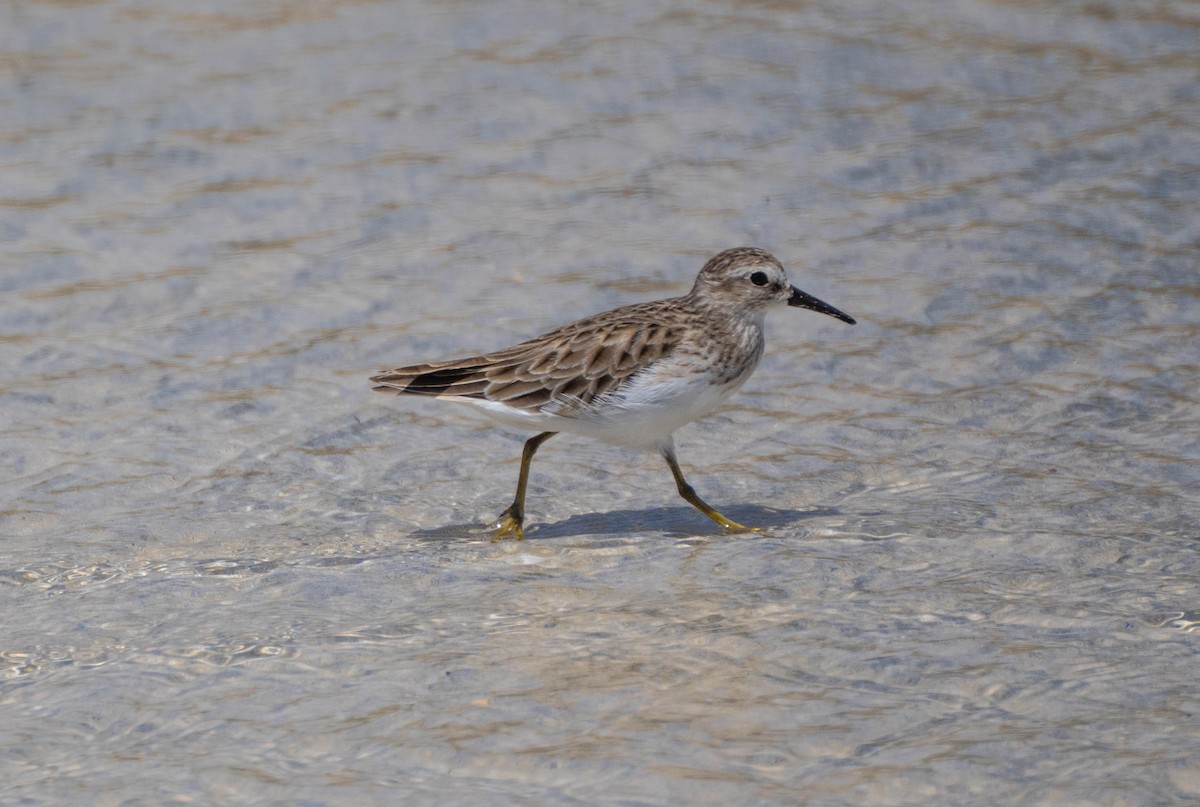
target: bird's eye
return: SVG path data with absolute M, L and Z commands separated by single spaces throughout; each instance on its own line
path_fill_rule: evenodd
M 766 273 L 761 271 L 756 271 L 749 276 L 750 281 L 757 286 L 764 286 L 768 284 L 769 279 Z

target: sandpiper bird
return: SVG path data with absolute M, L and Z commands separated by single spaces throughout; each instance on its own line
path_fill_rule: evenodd
M 621 307 L 572 323 L 520 344 L 482 356 L 407 366 L 372 376 L 376 391 L 430 396 L 470 404 L 506 426 L 539 432 L 524 444 L 515 499 L 494 524 L 494 541 L 510 535 L 523 540 L 524 504 L 530 464 L 540 445 L 560 431 L 580 434 L 613 444 L 659 451 L 670 468 L 680 496 L 727 531 L 753 530 L 726 517 L 702 500 L 685 479 L 676 458 L 672 434 L 678 427 L 707 415 L 742 386 L 758 364 L 764 350 L 763 321 L 767 309 L 781 305 L 810 309 L 855 325 L 854 318 L 791 285 L 779 260 L 762 249 L 745 247 L 726 250 L 706 261 L 688 295 Z

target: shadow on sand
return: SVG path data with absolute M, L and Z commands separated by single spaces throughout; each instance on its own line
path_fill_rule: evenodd
M 689 506 L 666 506 L 646 509 L 620 510 L 574 515 L 556 522 L 540 523 L 533 519 L 526 520 L 525 540 L 538 540 L 580 536 L 621 537 L 650 532 L 660 532 L 666 537 L 674 538 L 691 537 L 718 538 L 725 535 L 722 529 Z M 802 510 L 786 510 L 754 505 L 727 507 L 722 512 L 735 521 L 767 531 L 780 527 L 791 526 L 812 518 L 839 515 L 837 508 L 822 508 Z M 491 532 L 490 525 L 469 524 L 465 525 L 448 525 L 412 533 L 413 538 L 425 541 L 477 541 L 488 538 Z M 757 533 L 740 533 L 751 537 Z

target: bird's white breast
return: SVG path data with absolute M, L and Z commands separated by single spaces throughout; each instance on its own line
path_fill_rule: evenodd
M 476 399 L 458 399 L 472 404 L 497 421 L 522 430 L 567 432 L 578 434 L 612 444 L 644 449 L 662 449 L 673 431 L 712 412 L 741 387 L 753 370 L 753 364 L 736 377 L 720 384 L 712 374 L 676 361 L 667 360 L 655 363 L 638 374 L 616 392 L 597 398 L 590 406 L 582 407 L 569 403 L 547 405 L 539 411 L 519 410 L 499 402 Z

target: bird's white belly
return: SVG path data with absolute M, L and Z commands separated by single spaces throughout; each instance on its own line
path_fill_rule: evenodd
M 660 365 L 639 375 L 617 394 L 600 398 L 586 409 L 573 411 L 565 416 L 548 411 L 534 412 L 518 410 L 498 402 L 475 400 L 469 401 L 499 422 L 524 430 L 568 432 L 578 434 L 612 444 L 645 449 L 660 449 L 667 443 L 673 431 L 712 412 L 741 387 L 750 374 L 749 370 L 726 384 L 715 383 L 712 375 L 701 372 L 684 372 Z

